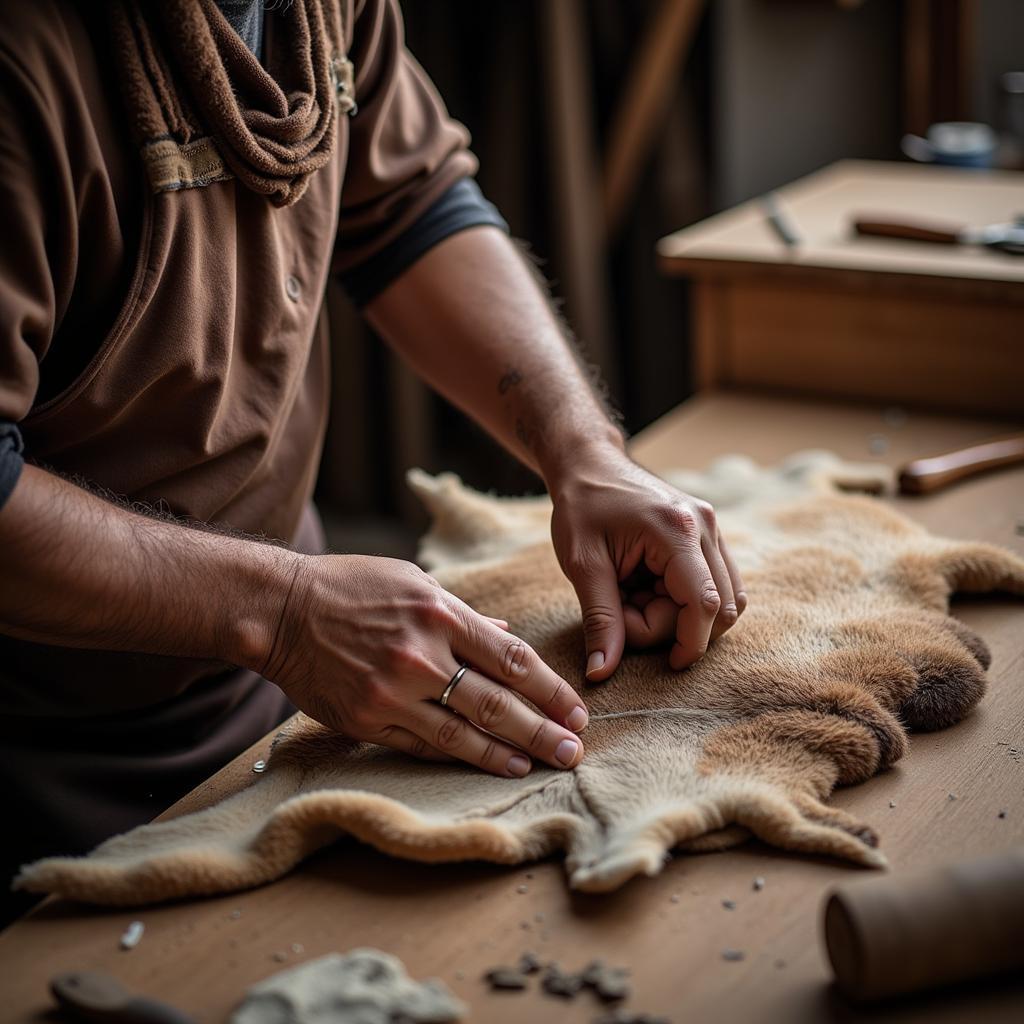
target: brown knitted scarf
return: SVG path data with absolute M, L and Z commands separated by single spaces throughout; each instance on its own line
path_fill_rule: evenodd
M 212 0 L 116 0 L 111 4 L 113 37 L 126 101 L 152 189 L 157 192 L 204 186 L 233 176 L 251 190 L 267 196 L 277 207 L 293 204 L 303 195 L 310 176 L 328 161 L 335 143 L 337 111 L 353 113 L 352 67 L 345 57 L 339 10 L 334 0 L 297 0 L 268 24 L 268 56 L 266 69 L 235 32 Z

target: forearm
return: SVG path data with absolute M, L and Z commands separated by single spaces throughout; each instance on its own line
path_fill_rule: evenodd
M 504 233 L 488 226 L 460 231 L 432 249 L 367 306 L 366 314 L 375 329 L 424 379 L 483 426 L 510 451 L 551 484 L 570 461 L 592 447 L 610 446 L 622 449 L 622 435 L 611 420 L 565 338 L 548 299 L 515 246 Z
M 0 512 L 0 630 L 18 638 L 59 645 L 219 659 L 258 670 L 268 654 L 297 556 L 287 550 L 134 513 L 38 468 L 26 465 L 19 483 Z

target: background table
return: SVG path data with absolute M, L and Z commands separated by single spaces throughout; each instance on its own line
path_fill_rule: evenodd
M 54 901 L 0 935 L 0 1017 L 12 1022 L 49 1021 L 46 980 L 60 970 L 102 968 L 136 989 L 172 1002 L 210 1023 L 222 1021 L 248 985 L 284 967 L 331 951 L 371 945 L 401 956 L 414 976 L 438 975 L 472 1007 L 471 1021 L 588 1023 L 599 1014 L 589 993 L 568 1004 L 537 992 L 490 994 L 480 978 L 486 967 L 513 961 L 526 949 L 574 969 L 595 957 L 631 967 L 636 986 L 629 1007 L 666 1014 L 674 1022 L 975 1022 L 1024 1020 L 1024 984 L 999 984 L 861 1014 L 833 994 L 819 936 L 821 899 L 830 885 L 865 874 L 845 864 L 777 852 L 754 843 L 726 853 L 675 857 L 655 879 L 636 879 L 615 894 L 587 896 L 568 892 L 557 860 L 513 869 L 475 864 L 424 866 L 395 860 L 344 840 L 279 882 L 255 891 L 141 910 L 100 910 Z M 883 848 L 896 870 L 1002 851 L 1024 840 L 1024 601 L 984 596 L 955 603 L 956 614 L 985 637 L 994 652 L 988 693 L 974 714 L 953 729 L 913 737 L 909 753 L 894 769 L 860 786 L 837 792 L 833 801 L 877 827 Z M 1008 429 L 1004 423 L 910 415 L 897 429 L 877 410 L 733 395 L 695 398 L 648 429 L 633 443 L 636 456 L 653 467 L 700 466 L 715 455 L 742 450 L 762 460 L 773 460 L 813 443 L 849 458 L 867 459 L 870 436 L 884 433 L 891 444 L 884 460 L 892 463 L 979 440 Z M 1024 554 L 1024 538 L 1014 531 L 1024 512 L 1024 469 L 968 482 L 933 498 L 896 500 L 911 517 L 949 536 L 989 539 Z M 264 740 L 173 809 L 195 809 L 254 780 L 250 766 L 270 745 Z M 146 923 L 145 937 L 133 952 L 118 950 L 119 934 L 135 918 Z M 740 963 L 721 959 L 725 947 L 746 952 Z M 767 880 L 762 892 L 751 888 L 756 875 Z
M 1010 221 L 1024 213 L 1024 173 L 978 171 L 870 161 L 842 161 L 777 191 L 777 203 L 803 241 L 788 248 L 772 230 L 758 201 L 751 201 L 660 240 L 659 265 L 667 273 L 693 280 L 694 379 L 698 388 L 753 387 L 813 394 L 897 401 L 927 408 L 1019 417 L 1024 406 L 1024 258 L 974 247 L 855 236 L 851 224 L 855 215 L 957 223 L 974 227 Z

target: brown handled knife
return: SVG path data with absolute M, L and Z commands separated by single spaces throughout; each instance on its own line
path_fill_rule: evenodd
M 854 229 L 858 235 L 883 237 L 953 245 L 975 245 L 993 248 L 1016 255 L 1024 255 L 1024 224 L 1019 217 L 1015 223 L 996 224 L 975 228 L 947 222 L 922 220 L 904 220 L 892 216 L 859 214 L 855 216 L 853 222 Z
M 1024 463 L 1024 435 L 1018 435 L 950 452 L 932 457 L 914 460 L 901 469 L 898 476 L 899 489 L 902 494 L 929 494 L 974 475 L 1001 467 Z
M 50 984 L 51 992 L 62 1010 L 66 1011 L 76 1019 L 101 1024 L 196 1024 L 195 1019 L 174 1007 L 162 1002 L 128 992 L 114 977 L 99 971 L 65 972 L 52 978 Z

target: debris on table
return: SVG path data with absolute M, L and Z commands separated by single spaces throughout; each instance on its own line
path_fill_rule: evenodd
M 533 974 L 539 972 L 544 966 L 541 960 L 533 952 L 527 951 L 522 954 L 519 961 L 519 970 L 525 974 Z
M 516 892 L 519 894 L 526 894 L 528 891 L 528 886 L 525 884 L 521 884 L 516 887 Z
M 642 1013 L 637 1013 L 617 1008 L 595 1019 L 594 1024 L 670 1024 L 668 1018 Z
M 721 954 L 723 960 L 734 962 L 745 960 L 745 954 L 743 951 L 735 949 L 724 949 Z
M 521 969 L 514 967 L 496 967 L 487 971 L 484 976 L 492 990 L 511 991 L 521 991 L 527 988 L 528 980 L 526 975 Z
M 677 893 L 673 893 L 670 897 L 670 902 L 675 903 L 680 903 L 680 895 Z
M 736 904 L 734 900 L 730 899 L 723 899 L 721 903 L 724 909 L 730 910 L 734 910 L 736 908 Z
M 889 804 L 889 808 L 892 809 L 896 807 L 896 802 L 890 799 Z
M 752 887 L 754 891 L 760 891 L 764 889 L 766 882 L 764 877 L 759 876 L 754 878 L 753 882 Z
M 997 817 L 1000 819 L 1004 819 L 1008 816 L 1006 810 L 1000 810 L 998 813 Z
M 628 981 L 629 973 L 627 969 L 623 968 L 609 967 L 599 960 L 595 960 L 584 969 L 580 976 L 584 986 L 591 988 L 600 999 L 605 1002 L 613 1002 L 627 998 L 632 991 Z
M 375 949 L 359 948 L 345 954 L 333 953 L 277 973 L 250 987 L 243 1001 L 230 1017 L 230 1024 L 272 1024 L 284 1020 L 297 1024 L 361 1024 L 368 1020 L 401 1020 L 416 1024 L 437 1024 L 464 1019 L 468 1009 L 437 978 L 419 982 L 410 978 L 399 958 Z
M 121 936 L 119 944 L 121 949 L 127 951 L 133 949 L 138 945 L 142 938 L 145 930 L 145 926 L 143 922 L 137 920 L 130 923 Z
M 546 993 L 563 998 L 574 998 L 583 988 L 583 979 L 581 975 L 563 971 L 558 964 L 550 963 L 547 968 L 541 980 L 541 987 Z

